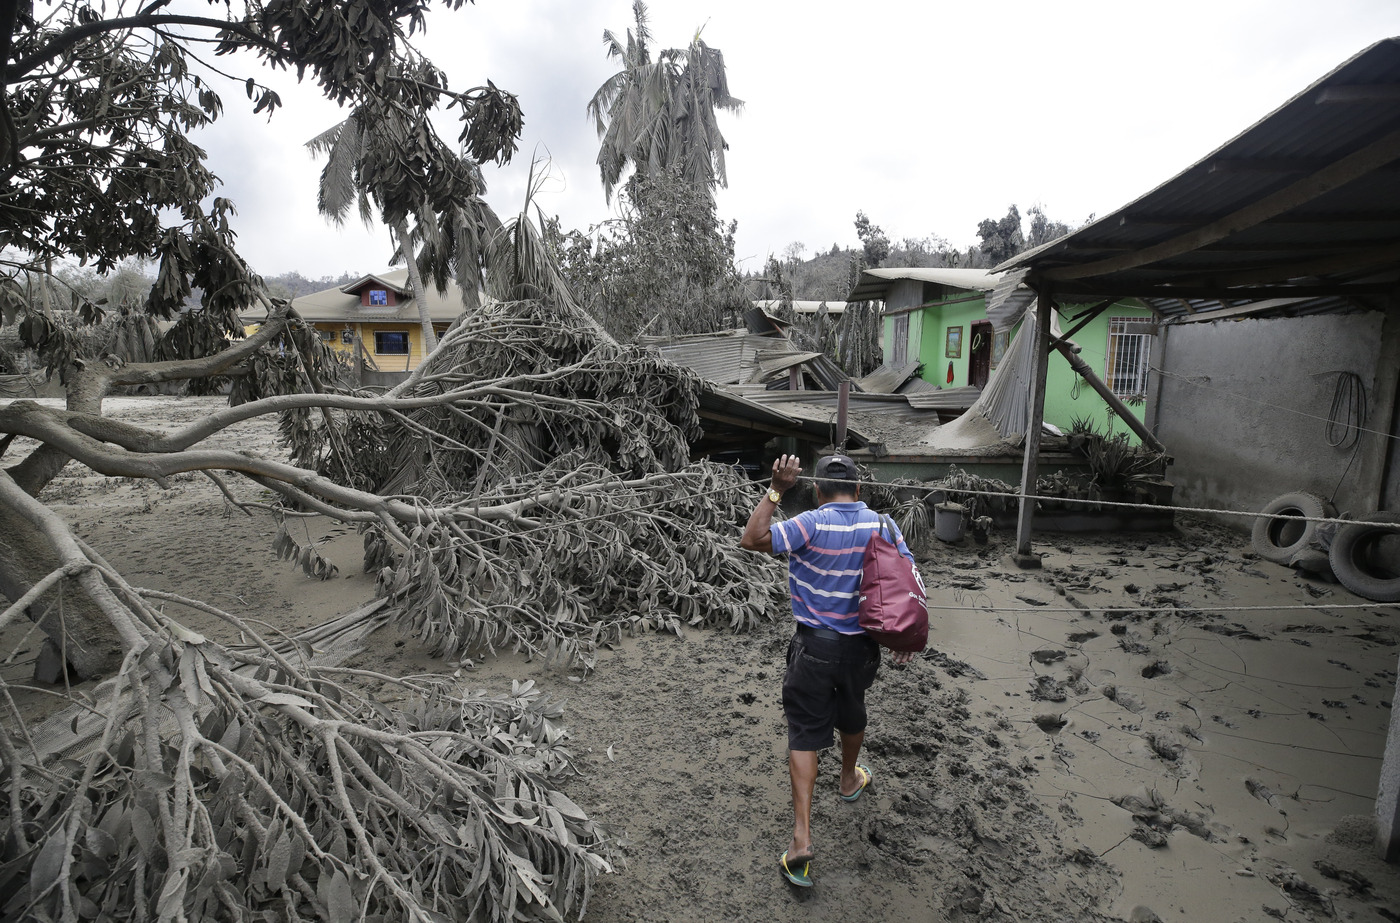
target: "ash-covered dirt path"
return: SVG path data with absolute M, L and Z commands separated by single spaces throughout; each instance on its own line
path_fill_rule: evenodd
M 684 641 L 654 636 L 636 639 L 601 657 L 596 672 L 581 683 L 548 684 L 566 699 L 566 716 L 583 776 L 572 787 L 601 821 L 625 836 L 626 867 L 599 883 L 589 917 L 607 921 L 931 919 L 987 914 L 1046 920 L 1107 919 L 1097 912 L 1115 892 L 1112 872 L 1102 864 L 1077 861 L 1074 842 L 1064 840 L 1028 786 L 1015 739 L 1020 733 L 1003 714 L 972 712 L 969 694 L 929 659 L 898 669 L 887 663 L 870 697 L 867 762 L 875 777 L 870 791 L 853 805 L 837 799 L 835 753 L 824 757 L 813 813 L 816 887 L 807 893 L 790 887 L 778 875 L 776 861 L 791 831 L 785 740 L 778 689 L 789 631 L 776 625 L 745 637 L 708 631 L 689 633 Z

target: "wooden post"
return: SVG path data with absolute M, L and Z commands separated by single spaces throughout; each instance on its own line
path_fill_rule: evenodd
M 1019 505 L 1016 549 L 1012 559 L 1021 568 L 1037 568 L 1041 566 L 1040 557 L 1031 552 L 1031 536 L 1035 505 L 1035 485 L 1037 477 L 1038 455 L 1043 420 L 1049 350 L 1051 340 L 1050 325 L 1052 303 L 1048 286 L 1043 283 L 1037 298 L 1036 325 L 1033 372 L 1025 436 L 1025 444 L 1021 484 L 1023 496 Z
M 801 374 L 798 366 L 794 365 L 789 368 L 789 390 L 792 391 L 802 390 Z
M 850 380 L 845 380 L 838 384 L 837 428 L 835 442 L 835 446 L 838 451 L 844 452 L 847 438 L 849 394 L 850 390 Z
M 1108 405 L 1138 436 L 1146 446 L 1156 451 L 1165 453 L 1164 446 L 1124 403 L 1113 393 L 1084 360 L 1077 355 L 1069 343 L 1059 338 L 1053 338 L 1053 345 L 1065 358 L 1073 370 L 1081 376 L 1103 399 Z

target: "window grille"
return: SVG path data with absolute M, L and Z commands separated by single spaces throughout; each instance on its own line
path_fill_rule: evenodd
M 392 332 L 378 331 L 374 333 L 375 341 L 375 353 L 382 355 L 407 355 L 409 351 L 409 337 L 407 332 Z
M 1146 395 L 1152 340 L 1155 333 L 1155 326 L 1148 318 L 1132 317 L 1110 317 L 1106 358 L 1105 381 L 1112 393 L 1123 399 L 1144 399 Z

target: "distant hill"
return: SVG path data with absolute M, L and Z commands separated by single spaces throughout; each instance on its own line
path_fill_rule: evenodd
M 844 301 L 854 282 L 852 263 L 862 254 L 857 248 L 841 249 L 834 247 L 829 251 L 804 262 L 790 263 L 783 266 L 784 277 L 791 287 L 794 300 L 835 301 Z
M 294 271 L 275 276 L 264 276 L 264 280 L 273 296 L 292 299 L 316 292 L 345 285 L 362 278 L 363 273 L 348 272 L 336 277 L 327 276 L 317 279 L 309 279 Z

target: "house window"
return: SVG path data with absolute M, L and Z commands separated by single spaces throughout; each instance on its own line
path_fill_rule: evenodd
M 388 306 L 387 290 L 369 290 L 369 305 L 374 306 Z
M 1124 399 L 1144 399 L 1146 394 L 1152 341 L 1155 329 L 1150 319 L 1138 317 L 1111 317 L 1109 327 L 1105 374 L 1106 383 L 1114 395 Z
M 903 366 L 907 361 L 909 333 L 909 317 L 908 312 L 897 316 L 893 319 L 892 330 L 892 356 L 889 364 L 896 367 Z
M 375 343 L 375 353 L 382 355 L 407 355 L 409 351 L 409 337 L 407 332 L 392 332 L 378 331 L 374 333 Z
M 345 345 L 351 345 L 354 341 L 354 331 L 347 327 L 340 332 L 340 342 Z
M 335 336 L 333 331 L 322 329 L 318 329 L 318 334 L 320 339 L 325 342 L 333 342 Z

